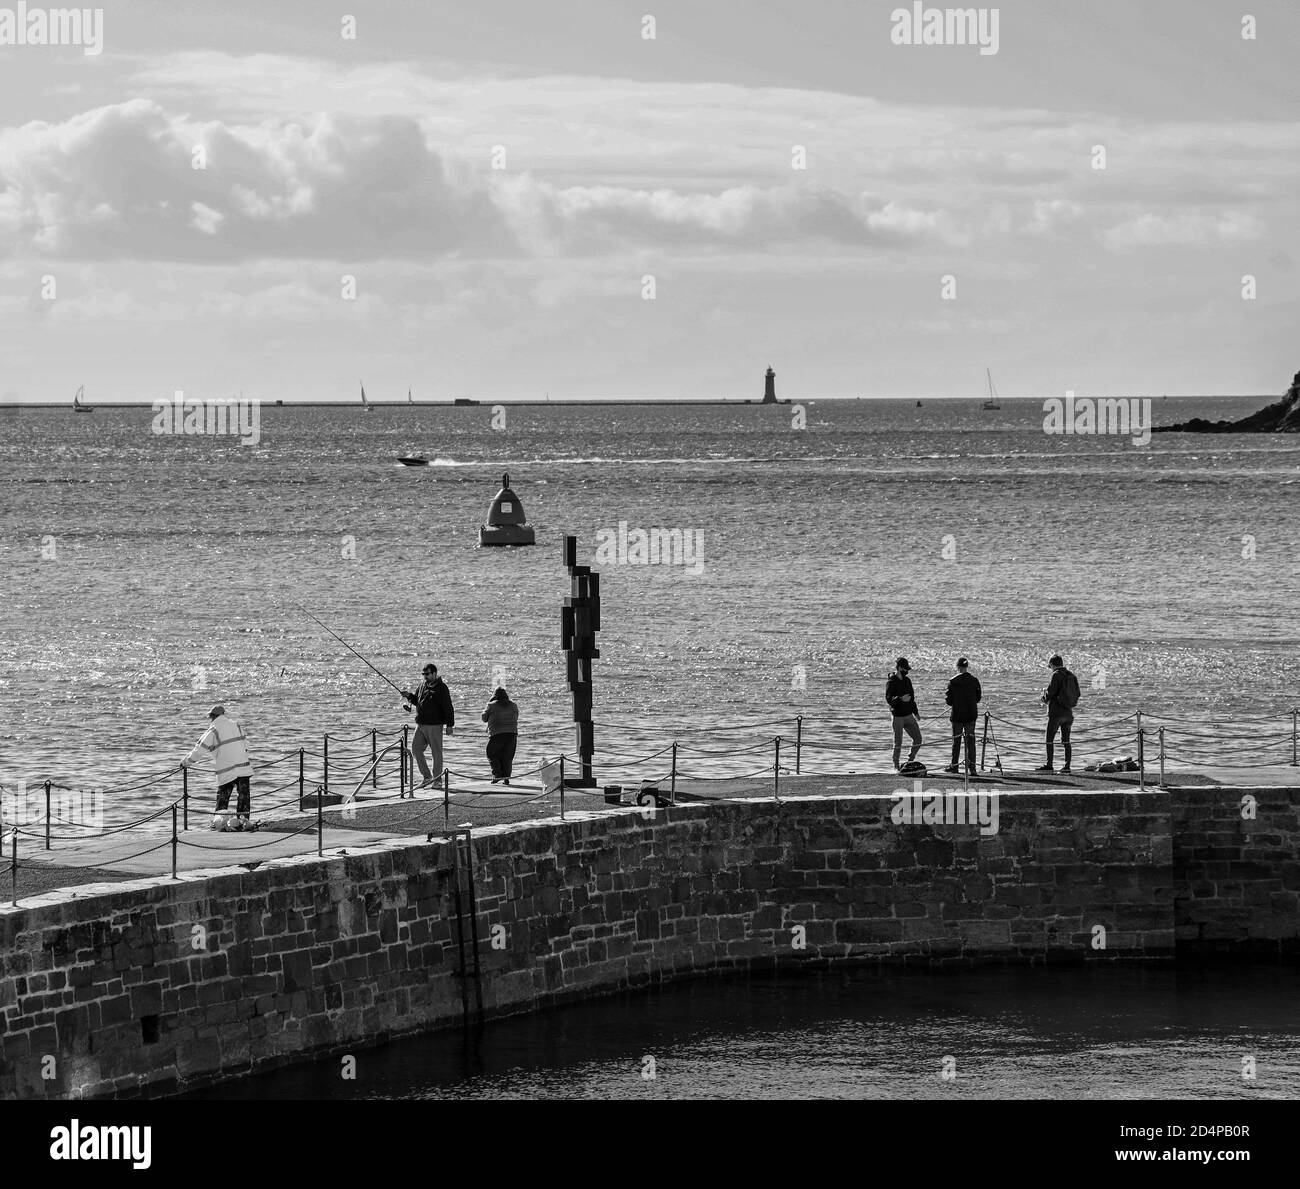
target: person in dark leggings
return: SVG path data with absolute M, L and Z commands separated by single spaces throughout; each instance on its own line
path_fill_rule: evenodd
M 510 699 L 506 690 L 498 686 L 482 715 L 482 719 L 486 722 L 489 735 L 486 753 L 492 772 L 492 783 L 500 782 L 509 785 L 514 756 L 516 751 L 519 709 Z
M 1055 655 L 1048 660 L 1052 675 L 1048 688 L 1041 700 L 1047 704 L 1049 715 L 1046 734 L 1046 764 L 1035 770 L 1041 772 L 1053 772 L 1054 743 L 1058 730 L 1061 737 L 1065 763 L 1060 771 L 1066 774 L 1070 773 L 1072 753 L 1070 735 L 1073 722 L 1073 703 L 1070 698 L 1071 688 L 1077 701 L 1077 679 L 1064 665 L 1061 655 Z

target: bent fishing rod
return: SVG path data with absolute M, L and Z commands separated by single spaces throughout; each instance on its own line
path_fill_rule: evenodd
M 290 604 L 310 619 L 361 661 L 404 699 L 403 710 L 410 712 L 410 706 L 405 704 L 406 698 L 406 692 L 401 689 L 390 679 L 345 640 L 299 603 Z

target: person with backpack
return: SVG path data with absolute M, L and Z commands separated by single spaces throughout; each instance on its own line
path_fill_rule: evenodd
M 437 666 L 431 662 L 424 666 L 422 673 L 423 680 L 414 692 L 401 691 L 403 697 L 416 707 L 416 730 L 412 739 L 411 748 L 422 777 L 421 789 L 428 787 L 443 775 L 443 733 L 449 736 L 453 734 L 455 718 L 454 707 L 447 685 L 438 674 Z M 424 755 L 426 748 L 431 752 L 433 763 L 432 773 Z
M 1061 655 L 1054 655 L 1049 660 L 1052 676 L 1048 687 L 1041 700 L 1048 706 L 1048 722 L 1046 734 L 1046 764 L 1038 768 L 1037 772 L 1053 772 L 1054 743 L 1058 730 L 1061 736 L 1065 762 L 1060 771 L 1064 774 L 1070 773 L 1072 756 L 1070 734 L 1074 716 L 1073 711 L 1080 698 L 1080 686 L 1076 675 L 1065 667 Z
M 975 757 L 975 731 L 978 714 L 978 706 L 982 698 L 980 681 L 968 671 L 969 663 L 966 657 L 959 657 L 956 663 L 958 673 L 949 681 L 945 700 L 951 708 L 951 719 L 953 736 L 951 764 L 944 770 L 949 773 L 958 773 L 963 738 L 965 742 L 966 771 L 973 776 L 976 770 Z
M 885 699 L 891 710 L 893 727 L 893 747 L 892 760 L 894 769 L 899 771 L 902 735 L 905 730 L 912 741 L 908 763 L 914 762 L 922 744 L 922 736 L 919 724 L 919 715 L 914 696 L 914 691 L 909 677 L 910 665 L 906 658 L 898 657 L 895 672 L 888 679 L 885 692 Z

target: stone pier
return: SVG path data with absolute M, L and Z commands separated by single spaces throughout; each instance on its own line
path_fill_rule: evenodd
M 1183 960 L 1236 951 L 1292 957 L 1300 952 L 1300 789 L 1202 789 L 1014 792 L 1001 795 L 996 829 L 933 819 L 901 824 L 887 795 L 715 800 L 653 811 L 628 808 L 478 829 L 472 840 L 482 1001 L 486 1015 L 518 1012 L 663 980 L 733 969 L 853 962 L 929 966 Z M 0 1097 L 17 1098 L 156 1093 L 368 1045 L 402 1034 L 462 1023 L 458 928 L 469 945 L 469 920 L 456 914 L 451 843 L 365 835 L 343 857 L 276 857 L 258 865 L 48 894 L 0 911 Z

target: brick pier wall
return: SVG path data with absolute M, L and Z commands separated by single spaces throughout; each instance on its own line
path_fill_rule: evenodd
M 1300 955 L 1300 789 L 1182 789 L 1172 794 L 1172 825 L 1176 890 L 1176 937 L 1178 952 L 1200 956 L 1235 954 Z
M 480 830 L 473 843 L 484 1010 L 511 1012 L 707 971 L 816 961 L 959 965 L 1173 957 L 1177 862 L 1169 793 L 1003 794 L 997 833 L 984 837 L 977 825 L 894 824 L 889 797 L 699 803 L 646 815 L 636 810 Z M 64 1097 L 169 1089 L 371 1044 L 399 1034 L 461 1022 L 451 845 L 400 840 L 338 858 L 277 860 L 249 872 L 144 881 L 94 895 L 47 897 L 0 911 L 0 1097 Z M 1186 891 L 1207 919 L 1219 904 L 1236 912 L 1236 884 L 1211 897 Z M 1291 861 L 1295 860 L 1295 801 L 1272 833 L 1289 831 Z

